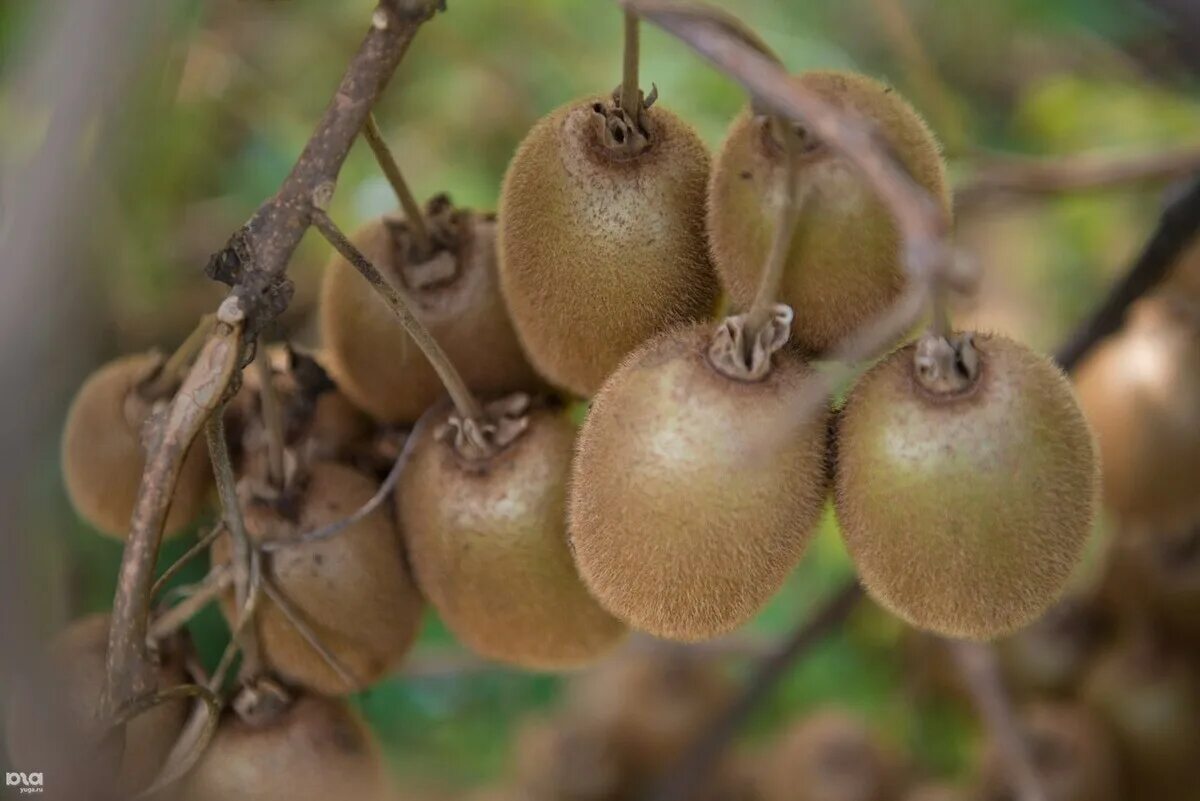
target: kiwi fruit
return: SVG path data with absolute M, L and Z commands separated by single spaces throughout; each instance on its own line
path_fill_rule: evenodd
M 106 676 L 106 658 L 110 620 L 107 615 L 97 614 L 77 620 L 50 642 L 47 651 L 48 685 L 55 688 L 57 705 L 68 730 L 54 730 L 50 715 L 27 693 L 13 693 L 7 700 L 5 747 L 9 764 L 24 770 L 39 769 L 48 777 L 48 792 L 59 793 L 70 778 L 98 777 L 112 784 L 121 797 L 128 797 L 148 786 L 158 774 L 184 728 L 188 704 L 181 700 L 162 703 L 131 719 L 126 726 L 123 752 L 119 743 L 103 741 L 108 728 L 102 716 Z M 167 642 L 155 652 L 157 690 L 163 690 L 187 683 L 179 647 Z M 54 743 L 57 762 L 48 766 L 43 760 L 47 743 Z M 75 787 L 76 798 L 84 797 L 83 788 Z M 81 765 L 89 765 L 90 770 L 80 770 Z M 59 797 L 73 797 L 69 792 Z
M 635 797 L 635 787 L 623 763 L 617 742 L 595 721 L 575 716 L 526 722 L 519 730 L 516 742 L 516 779 L 524 794 L 535 801 L 609 801 L 613 799 Z
M 1082 708 L 1067 704 L 1039 703 L 1022 711 L 1020 725 L 1045 801 L 1117 801 L 1121 796 L 1117 752 L 1109 734 L 1100 723 Z M 981 801 L 1011 801 L 1020 797 L 1012 784 L 1012 773 L 995 747 L 988 746 L 981 765 L 979 780 Z
M 391 797 L 386 767 L 379 745 L 366 725 L 344 700 L 304 693 L 279 715 L 265 722 L 247 722 L 231 710 L 223 716 L 215 736 L 198 764 L 182 781 L 171 797 L 184 801 L 326 801 L 337 797 L 362 801 L 387 801 Z
M 1191 525 L 1162 528 L 1128 528 L 1120 532 L 1115 548 L 1124 570 L 1115 579 L 1111 594 L 1116 597 L 1123 596 L 1130 599 L 1129 607 L 1123 611 L 1136 620 L 1149 617 L 1178 645 L 1192 648 L 1200 657 L 1200 520 Z
M 890 801 L 897 796 L 903 784 L 903 770 L 897 755 L 857 718 L 841 710 L 825 709 L 808 716 L 783 735 L 766 760 L 761 787 L 764 801 Z
M 1110 614 L 1097 600 L 1087 595 L 1077 594 L 1065 597 L 1027 627 L 1000 641 L 997 651 L 1008 686 L 1021 696 L 1054 697 L 1068 697 L 1077 690 L 1093 658 L 1112 634 L 1114 623 Z
M 485 657 L 526 668 L 550 670 L 575 667 L 592 661 L 621 641 L 626 628 L 599 606 L 584 588 L 570 556 L 565 534 L 566 483 L 577 431 L 563 409 L 546 406 L 519 410 L 525 430 L 505 446 L 481 458 L 466 458 L 453 440 L 458 418 L 446 404 L 432 408 L 413 432 L 410 455 L 395 492 L 400 524 L 418 585 L 445 624 L 461 642 Z
M 801 210 L 784 269 L 779 300 L 797 310 L 792 324 L 794 344 L 811 354 L 822 354 L 891 305 L 900 295 L 906 283 L 901 240 L 890 212 L 858 169 L 801 127 L 786 131 L 800 150 L 795 179 Z M 720 278 L 735 308 L 748 308 L 758 287 L 776 226 L 773 210 L 785 161 L 785 143 L 777 139 L 780 126 L 747 108 L 734 122 L 714 163 L 708 194 L 707 229 Z M 840 110 L 854 113 L 868 121 L 921 188 L 931 194 L 947 218 L 950 214 L 950 196 L 939 145 L 923 120 L 901 96 L 885 85 L 858 73 L 813 70 L 790 80 Z
M 350 676 L 342 677 L 291 623 L 275 603 L 264 597 L 255 612 L 255 623 L 265 663 L 287 681 L 326 695 L 341 695 L 366 688 L 394 669 L 417 635 L 423 604 L 406 567 L 396 526 L 385 508 L 378 508 L 332 537 L 273 550 L 263 565 L 264 573 Z M 330 462 L 313 464 L 304 483 L 295 488 L 295 497 L 270 501 L 251 496 L 243 501 L 243 515 L 248 534 L 253 542 L 293 538 L 340 521 L 357 512 L 376 493 L 377 483 L 351 468 Z M 228 564 L 232 554 L 232 542 L 224 535 L 212 547 L 213 564 Z M 232 626 L 239 614 L 231 592 L 223 598 L 222 609 Z
M 61 457 L 65 485 L 72 505 L 87 523 L 108 537 L 126 539 L 145 463 L 145 450 L 142 443 L 143 428 L 158 398 L 149 397 L 148 389 L 164 363 L 160 355 L 151 353 L 123 356 L 99 368 L 82 385 L 69 408 L 62 440 Z M 195 519 L 209 498 L 213 477 L 202 439 L 190 447 L 183 462 L 164 527 L 164 536 L 176 535 Z
M 840 416 L 837 439 L 836 508 L 844 540 L 867 591 L 884 607 L 912 625 L 947 636 L 988 639 L 1015 631 L 1040 615 L 1059 597 L 1081 557 L 1092 527 L 1099 480 L 1093 437 L 1065 377 L 1051 361 L 1015 342 L 996 335 L 962 334 L 945 338 L 930 335 L 895 352 L 867 372 L 854 387 Z
M 771 368 L 758 380 L 737 380 L 716 367 L 710 354 L 714 325 L 701 323 L 665 331 L 628 356 L 595 397 L 579 437 L 569 507 L 569 532 L 579 572 L 600 604 L 634 628 L 673 640 L 695 641 L 727 633 L 751 617 L 773 595 L 796 564 L 813 533 L 827 495 L 826 451 L 827 415 L 819 414 L 797 424 L 793 402 L 814 371 L 787 346 L 773 354 Z
M 1103 471 L 1104 500 L 1109 509 L 1125 523 L 1169 527 L 1200 520 L 1200 494 L 1196 487 L 1196 476 L 1200 474 L 1200 321 L 1180 304 L 1163 297 L 1150 297 L 1133 306 L 1124 330 L 1101 343 L 1079 367 L 1075 379 L 1082 407 L 1097 434 Z
M 711 315 L 719 292 L 704 233 L 705 190 L 711 160 L 699 136 L 686 123 L 659 105 L 641 111 L 636 127 L 618 124 L 626 119 L 608 98 L 592 97 L 569 102 L 534 124 L 508 167 L 502 189 L 498 238 L 501 286 L 522 344 L 538 372 L 552 383 L 580 396 L 591 396 L 626 355 L 651 336 L 671 326 Z M 645 146 L 627 147 L 635 136 Z
M 1195 801 L 1195 770 L 1200 761 L 1200 686 L 1194 666 L 1164 643 L 1159 635 L 1143 627 L 1132 627 L 1126 639 L 1104 654 L 1094 667 L 1083 687 L 1083 700 L 1112 731 L 1128 773 L 1128 787 L 1137 790 L 1137 796 L 1162 801 Z
M 967 792 L 956 785 L 944 782 L 927 782 L 912 787 L 901 797 L 903 801 L 970 801 Z
M 455 209 L 444 195 L 429 201 L 425 217 L 434 239 L 434 254 L 416 253 L 404 220 L 390 215 L 370 221 L 352 236 L 353 242 L 390 282 L 402 289 L 414 314 L 430 331 L 473 390 L 485 396 L 538 389 L 541 384 L 521 349 L 499 290 L 496 261 L 496 223 L 493 215 Z M 331 372 L 344 394 L 376 419 L 389 424 L 410 425 L 445 393 L 437 374 L 386 303 L 349 262 L 336 252 L 325 270 L 319 305 L 320 326 Z

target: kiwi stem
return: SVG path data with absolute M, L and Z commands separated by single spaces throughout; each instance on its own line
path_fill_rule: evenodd
M 220 522 L 194 544 L 178 559 L 167 568 L 156 580 L 151 591 L 152 597 L 156 597 L 169 581 L 177 575 L 190 562 L 208 549 L 225 530 L 224 522 Z
M 265 575 L 262 579 L 262 585 L 266 594 L 293 627 L 301 636 L 351 690 L 356 689 L 360 684 L 346 667 L 322 642 L 316 632 L 312 630 L 292 604 L 274 584 Z
M 337 251 L 354 266 L 380 295 L 397 317 L 404 329 L 422 351 L 440 378 L 459 415 L 467 420 L 478 421 L 484 419 L 484 411 L 444 351 L 421 321 L 414 315 L 408 302 L 402 292 L 386 280 L 375 266 L 354 246 L 323 209 L 318 208 L 313 211 L 313 224 Z
M 949 338 L 952 332 L 948 308 L 948 289 L 944 280 L 934 276 L 931 294 L 931 318 L 929 328 L 929 332 L 934 336 L 942 338 Z
M 772 308 L 778 296 L 788 255 L 798 222 L 800 205 L 797 201 L 795 174 L 796 158 L 796 149 L 786 120 L 776 118 L 773 123 L 783 134 L 784 164 L 782 174 L 781 201 L 778 208 L 774 234 L 766 265 L 748 315 L 748 330 L 752 338 L 772 315 Z
M 621 107 L 629 119 L 632 126 L 637 127 L 639 123 L 641 107 L 641 97 L 639 81 L 640 41 L 640 22 L 638 17 L 632 10 L 624 9 L 624 45 L 623 78 L 621 88 Z
M 233 573 L 228 567 L 220 566 L 213 568 L 207 576 L 194 591 L 183 600 L 156 618 L 149 627 L 149 637 L 153 640 L 161 640 L 179 630 L 210 602 L 228 589 L 233 582 Z
M 423 258 L 432 255 L 434 249 L 432 239 L 422 210 L 404 178 L 397 162 L 385 140 L 374 115 L 370 113 L 363 129 L 363 133 L 379 165 L 393 189 L 404 212 L 407 224 L 414 237 L 419 257 Z
M 225 431 L 223 405 L 206 423 L 205 430 L 210 459 L 212 463 L 225 526 L 228 530 L 232 541 L 232 560 L 236 605 L 239 610 L 244 608 L 248 597 L 251 577 L 251 545 L 240 506 L 233 467 L 229 452 Z M 253 627 L 237 635 L 243 651 L 243 667 L 248 670 L 255 670 L 261 662 L 256 633 Z
M 285 488 L 286 474 L 284 451 L 284 435 L 281 405 L 273 383 L 273 372 L 268 358 L 264 340 L 260 337 L 257 344 L 254 362 L 261 384 L 260 394 L 263 419 L 266 431 L 269 479 L 273 487 L 281 490 Z
M 202 316 L 198 324 L 193 330 L 163 364 L 161 369 L 140 390 L 145 398 L 158 398 L 171 394 L 178 386 L 185 371 L 198 354 L 212 331 L 217 315 L 210 313 Z

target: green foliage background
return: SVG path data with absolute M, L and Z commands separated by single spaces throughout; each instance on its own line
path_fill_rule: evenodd
M 105 329 L 92 342 L 96 362 L 130 349 L 174 345 L 222 293 L 200 274 L 208 255 L 279 185 L 329 97 L 370 16 L 371 0 L 165 0 L 142 32 L 151 43 L 128 105 L 110 111 L 119 128 L 117 154 L 92 219 L 71 221 L 87 230 L 89 246 L 78 267 L 103 311 Z M 792 70 L 821 67 L 858 69 L 892 81 L 945 133 L 954 176 L 969 178 L 971 154 L 991 149 L 1051 156 L 1083 150 L 1141 151 L 1195 139 L 1200 123 L 1195 81 L 1160 46 L 1164 22 L 1132 0 L 1002 1 L 900 0 L 945 90 L 932 95 L 878 13 L 891 0 L 743 0 L 727 5 L 771 43 Z M 421 31 L 377 113 L 419 197 L 446 189 L 458 203 L 493 209 L 508 157 L 535 118 L 579 95 L 612 90 L 619 80 L 619 15 L 612 4 L 593 0 L 450 0 L 450 9 Z M 1005 205 L 960 220 L 959 240 L 986 271 L 981 299 L 959 310 L 960 319 L 1013 332 L 1048 348 L 1080 317 L 1135 250 L 1160 207 L 1161 186 L 1125 190 Z M 408 783 L 478 784 L 503 774 L 513 730 L 526 715 L 554 704 L 563 679 L 487 667 L 462 674 L 393 679 L 357 699 L 386 743 L 396 771 Z M 755 720 L 748 740 L 761 739 L 804 710 L 835 701 L 861 711 L 914 753 L 920 766 L 936 774 L 960 772 L 970 756 L 974 736 L 969 714 L 944 704 L 922 703 L 906 676 L 902 628 L 869 605 L 798 667 Z M 46 626 L 110 604 L 120 547 L 93 534 L 70 511 L 59 480 L 56 442 L 48 440 L 31 482 L 41 511 L 29 535 L 42 541 Z M 643 32 L 643 80 L 657 84 L 663 102 L 691 121 L 714 149 L 744 99 L 737 86 L 656 30 Z M 850 572 L 830 516 L 816 545 L 781 594 L 749 627 L 748 636 L 765 642 L 786 629 Z M 392 207 L 394 199 L 363 145 L 346 165 L 332 212 L 348 228 Z M 310 235 L 296 257 L 297 303 L 286 324 L 304 337 L 326 245 Z M 0 71 L 31 41 L 31 3 L 0 3 Z M 25 116 L 8 147 L 31 147 L 46 121 L 3 89 L 0 114 Z M 213 660 L 227 633 L 212 609 L 194 623 L 205 656 Z M 457 653 L 453 641 L 431 614 L 416 655 Z M 164 565 L 184 550 L 186 541 L 165 548 Z M 196 564 L 181 580 L 197 580 L 205 568 Z

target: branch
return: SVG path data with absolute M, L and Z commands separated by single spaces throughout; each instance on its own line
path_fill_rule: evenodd
M 760 703 L 768 697 L 793 664 L 847 617 L 863 594 L 857 583 L 848 582 L 798 627 L 771 653 L 758 664 L 740 696 L 712 723 L 652 788 L 647 798 L 653 801 L 683 801 L 694 796 L 701 783 L 707 776 L 730 741 Z
M 1126 311 L 1133 303 L 1160 283 L 1181 254 L 1196 237 L 1200 227 L 1200 178 L 1196 178 L 1184 193 L 1169 204 L 1162 214 L 1155 230 L 1124 277 L 1112 286 L 1104 301 L 1074 332 L 1055 354 L 1055 358 L 1063 370 L 1070 372 L 1101 339 L 1117 331 L 1123 323 Z

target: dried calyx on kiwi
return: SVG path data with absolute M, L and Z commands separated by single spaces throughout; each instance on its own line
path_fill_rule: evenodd
M 392 797 L 386 765 L 380 747 L 368 727 L 344 700 L 307 693 L 291 694 L 262 682 L 242 692 L 223 716 L 213 739 L 195 768 L 172 790 L 172 797 L 184 801 L 224 801 L 235 798 L 257 801 L 325 801 L 334 797 L 364 801 L 386 801 Z
M 766 761 L 761 788 L 764 801 L 888 801 L 897 795 L 902 785 L 903 772 L 897 755 L 859 720 L 840 710 L 823 710 L 807 717 L 784 735 Z
M 512 159 L 502 186 L 498 240 L 502 289 L 522 343 L 536 369 L 552 383 L 583 397 L 592 395 L 627 354 L 664 329 L 711 315 L 719 292 L 704 233 L 705 189 L 710 155 L 694 130 L 672 113 L 627 87 L 636 85 L 636 70 L 617 97 L 587 97 L 565 104 L 535 124 Z M 625 46 L 636 50 L 636 37 Z
M 70 406 L 63 434 L 61 457 L 65 485 L 71 502 L 82 518 L 103 534 L 120 539 L 126 538 L 143 471 L 147 444 L 143 438 L 154 436 L 152 417 L 164 409 L 181 381 L 176 365 L 155 352 L 121 357 L 99 368 L 82 386 Z M 194 520 L 207 501 L 212 485 L 212 474 L 203 441 L 189 448 L 178 478 L 164 527 L 164 536 L 176 535 Z
M 564 529 L 567 478 L 575 441 L 575 429 L 561 405 L 532 402 L 528 396 L 516 395 L 486 405 L 475 419 L 442 404 L 430 409 L 414 431 L 407 465 L 398 482 L 395 495 L 400 523 L 418 585 L 450 631 L 467 646 L 488 658 L 533 669 L 556 669 L 582 665 L 609 650 L 622 638 L 625 628 L 594 601 L 582 584 L 568 550 Z
M 777 305 L 752 325 L 753 313 L 728 319 L 719 326 L 700 324 L 674 329 L 655 337 L 625 359 L 594 400 L 580 436 L 572 477 L 568 530 L 578 567 L 593 594 L 606 608 L 633 627 L 673 640 L 698 640 L 726 633 L 750 618 L 772 596 L 798 561 L 815 529 L 828 490 L 825 463 L 827 411 L 797 424 L 793 405 L 815 372 L 794 350 L 786 347 L 792 310 Z
M 412 221 L 390 215 L 372 220 L 352 236 L 353 242 L 389 281 L 403 290 L 413 311 L 455 363 L 470 389 L 489 396 L 537 389 L 541 384 L 521 349 L 498 287 L 494 215 L 455 208 L 445 194 L 429 200 L 417 230 Z M 321 332 L 328 352 L 330 369 L 342 390 L 356 404 L 383 422 L 410 425 L 444 392 L 435 371 L 392 312 L 347 260 L 336 253 L 325 270 L 320 303 Z
M 110 618 L 106 615 L 94 615 L 75 621 L 49 643 L 46 655 L 48 674 L 42 679 L 56 691 L 50 711 L 36 703 L 33 695 L 12 686 L 13 693 L 6 699 L 5 749 L 11 764 L 36 766 L 56 784 L 48 789 L 57 799 L 88 797 L 84 787 L 62 784 L 79 780 L 99 781 L 127 798 L 148 787 L 160 772 L 183 729 L 189 706 L 182 698 L 161 703 L 130 719 L 124 729 L 124 740 L 112 737 L 103 716 L 107 652 Z M 152 652 L 154 685 L 151 690 L 167 690 L 187 682 L 184 666 L 187 644 L 175 637 L 156 643 Z M 52 756 L 57 760 L 47 765 L 45 758 Z
M 253 621 L 265 666 L 290 682 L 327 695 L 342 695 L 363 689 L 393 671 L 416 637 L 423 605 L 406 565 L 395 524 L 386 507 L 360 513 L 379 491 L 377 481 L 346 465 L 317 461 L 295 476 L 284 490 L 264 489 L 262 482 L 243 478 L 237 488 L 248 539 L 263 552 L 262 581 L 273 590 L 260 599 Z M 230 563 L 234 552 L 228 534 L 215 541 L 211 553 L 214 565 Z M 232 590 L 224 596 L 220 607 L 233 626 L 241 615 Z
M 1099 479 L 1092 436 L 1064 375 L 1052 362 L 1016 342 L 992 334 L 929 334 L 878 363 L 855 385 L 840 416 L 837 442 L 836 507 L 846 545 L 869 594 L 910 624 L 949 636 L 989 639 L 1018 629 L 1038 616 L 1058 597 L 1081 556 L 1092 526 Z
M 770 216 L 788 147 L 796 150 L 795 184 L 803 205 L 797 229 L 790 242 L 779 299 L 796 309 L 792 335 L 796 346 L 813 355 L 826 353 L 837 343 L 890 306 L 902 294 L 906 281 L 900 237 L 892 215 L 861 172 L 805 128 L 746 110 L 733 124 L 715 163 L 709 188 L 707 225 L 713 256 L 723 284 L 735 305 L 748 305 L 759 284 L 775 225 Z M 892 89 L 866 76 L 838 71 L 812 71 L 792 78 L 792 82 L 840 110 L 866 119 L 919 186 L 930 194 L 948 220 L 950 213 L 950 196 L 938 143 L 920 116 Z

